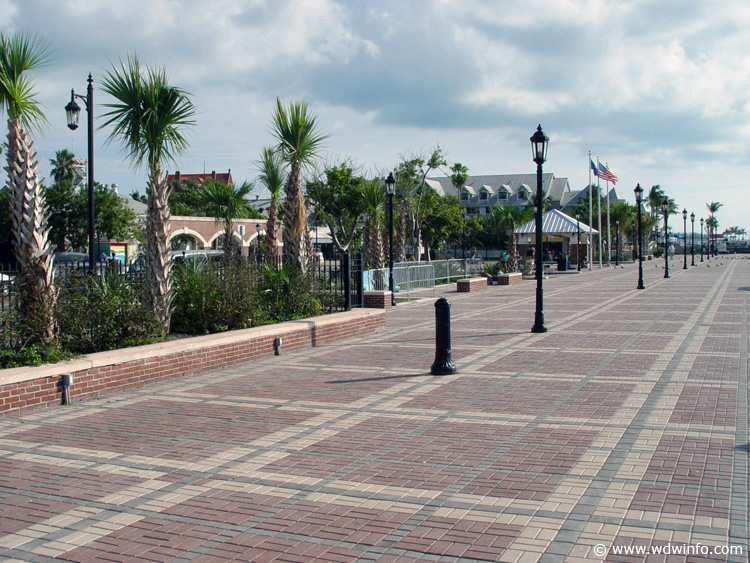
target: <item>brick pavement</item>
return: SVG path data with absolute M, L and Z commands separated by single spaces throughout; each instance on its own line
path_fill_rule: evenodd
M 0 419 L 0 558 L 9 561 L 154 561 L 187 562 L 263 561 L 399 562 L 422 561 L 748 561 L 748 298 L 750 294 L 750 259 L 724 258 L 684 270 L 675 258 L 670 279 L 663 279 L 662 263 L 644 265 L 646 289 L 637 292 L 635 265 L 556 277 L 545 281 L 546 334 L 533 334 L 534 282 L 491 288 L 473 295 L 442 289 L 452 304 L 453 358 L 460 372 L 439 378 L 427 375 L 434 356 L 434 298 L 400 306 L 388 313 L 388 328 L 370 337 L 302 351 L 83 402 Z M 610 546 L 743 547 L 742 555 L 656 556 L 616 555 Z

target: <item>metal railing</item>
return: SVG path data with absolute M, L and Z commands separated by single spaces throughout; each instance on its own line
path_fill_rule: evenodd
M 432 289 L 435 296 L 435 287 L 439 282 L 450 283 L 459 279 L 484 274 L 484 261 L 475 259 L 449 259 L 426 262 L 405 262 L 395 263 L 393 269 L 395 293 L 406 293 L 407 299 L 411 299 L 412 291 L 424 289 Z M 389 268 L 377 269 L 363 271 L 363 284 L 365 290 L 385 291 L 389 288 Z

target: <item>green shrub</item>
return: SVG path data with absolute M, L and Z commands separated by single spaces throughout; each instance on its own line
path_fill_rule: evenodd
M 0 368 L 4 369 L 9 368 L 27 366 L 37 366 L 49 363 L 54 363 L 72 358 L 72 354 L 59 350 L 56 344 L 35 343 L 24 347 L 18 350 L 6 349 L 0 349 Z
M 110 269 L 104 275 L 90 275 L 72 272 L 58 278 L 58 294 L 56 306 L 56 316 L 58 328 L 58 341 L 62 349 L 74 353 L 90 353 L 122 348 L 153 342 L 160 338 L 158 322 L 152 311 L 142 287 L 132 283 L 114 269 Z

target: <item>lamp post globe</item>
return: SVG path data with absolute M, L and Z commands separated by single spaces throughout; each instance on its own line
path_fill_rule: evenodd
M 543 201 L 544 197 L 542 181 L 543 175 L 542 165 L 546 160 L 549 138 L 544 134 L 540 124 L 537 130 L 530 139 L 532 150 L 533 161 L 537 164 L 536 218 L 535 225 L 535 264 L 537 285 L 536 290 L 536 306 L 534 324 L 531 331 L 537 333 L 543 333 L 547 331 L 544 320 L 543 301 L 543 258 L 542 254 L 543 248 Z
M 635 189 L 634 188 L 637 211 L 637 241 L 638 263 L 639 275 L 637 289 L 645 289 L 643 281 L 643 271 L 642 248 L 641 221 L 641 210 L 643 193 L 643 189 L 638 183 Z
M 78 98 L 84 101 L 88 117 L 88 167 L 87 178 L 88 200 L 88 223 L 89 271 L 93 273 L 96 262 L 94 212 L 94 123 L 93 82 L 92 75 L 88 74 L 87 96 L 75 94 L 72 88 L 71 93 L 71 100 L 65 107 L 67 125 L 72 131 L 77 129 L 81 109 L 74 99 Z
M 393 271 L 393 198 L 395 194 L 395 189 L 396 181 L 391 171 L 385 181 L 386 194 L 388 198 L 389 208 L 389 290 L 391 294 L 391 305 L 396 306 L 395 297 Z
M 665 271 L 664 278 L 669 278 L 669 264 L 668 260 L 669 256 L 668 245 L 668 225 L 669 203 L 666 197 L 662 205 L 662 209 L 664 216 L 664 245 L 665 267 Z

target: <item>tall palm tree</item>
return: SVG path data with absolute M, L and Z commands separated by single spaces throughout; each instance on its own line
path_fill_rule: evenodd
M 37 168 L 36 151 L 27 130 L 43 125 L 46 121 L 28 73 L 45 65 L 49 59 L 47 43 L 20 30 L 10 35 L 0 34 L 0 111 L 6 111 L 8 128 L 6 151 L 13 250 L 20 269 L 20 309 L 24 323 L 25 339 L 30 342 L 36 341 L 49 342 L 54 338 L 54 285 L 53 248 L 49 239 L 48 211 Z
M 183 131 L 194 124 L 195 109 L 187 92 L 169 84 L 165 69 L 154 67 L 142 68 L 138 55 L 130 54 L 127 60 L 107 71 L 103 83 L 105 92 L 115 98 L 116 102 L 104 106 L 111 109 L 103 116 L 107 119 L 105 126 L 114 125 L 109 138 L 110 143 L 116 140 L 121 142 L 132 164 L 137 167 L 146 166 L 148 170 L 147 194 L 148 202 L 146 233 L 146 245 L 147 285 L 152 304 L 164 333 L 168 333 L 171 314 L 172 293 L 169 236 L 169 222 L 170 214 L 167 200 L 169 191 L 163 166 L 185 151 L 188 145 Z
M 453 164 L 450 168 L 451 174 L 450 176 L 451 182 L 459 195 L 461 190 L 465 185 L 469 178 L 468 169 L 469 168 L 457 162 Z
M 75 155 L 66 149 L 56 150 L 55 159 L 50 159 L 50 164 L 52 167 L 51 176 L 55 183 L 61 183 L 66 181 L 72 184 L 76 174 L 75 169 Z
M 649 203 L 651 216 L 654 217 L 658 215 L 661 211 L 662 202 L 666 196 L 664 192 L 659 185 L 653 185 L 650 190 L 647 197 Z
M 283 253 L 285 262 L 304 272 L 307 268 L 313 250 L 307 222 L 307 214 L 303 189 L 302 174 L 303 168 L 310 165 L 316 157 L 323 142 L 327 137 L 318 133 L 317 120 L 316 116 L 308 111 L 307 103 L 303 101 L 292 101 L 286 108 L 278 97 L 277 104 L 272 120 L 273 132 L 279 142 L 277 147 L 282 159 L 289 167 L 289 173 L 287 178 L 283 220 Z
M 365 251 L 368 267 L 372 269 L 380 269 L 385 267 L 385 240 L 383 226 L 385 215 L 385 193 L 381 186 L 379 181 L 373 181 L 365 184 L 363 188 L 363 196 L 366 213 L 364 236 Z
M 250 193 L 252 186 L 246 182 L 237 187 L 209 178 L 203 184 L 199 190 L 198 197 L 205 206 L 207 215 L 214 217 L 217 223 L 222 223 L 224 227 L 224 253 L 225 259 L 231 258 L 236 252 L 236 242 L 233 231 L 233 223 L 235 219 L 247 219 L 253 214 L 246 196 Z
M 266 228 L 264 254 L 267 261 L 271 261 L 276 259 L 276 255 L 277 241 L 276 236 L 278 217 L 278 199 L 285 182 L 285 169 L 280 157 L 280 153 L 276 151 L 271 147 L 263 147 L 261 154 L 261 158 L 257 165 L 260 172 L 258 179 L 263 187 L 267 189 L 271 196 L 271 199 L 268 210 L 268 216 Z
M 631 224 L 635 215 L 635 207 L 623 202 L 620 203 L 616 202 L 611 204 L 610 213 L 610 225 L 615 231 L 616 243 L 617 245 L 615 251 L 616 256 L 621 257 L 623 249 L 624 238 L 622 235 L 627 226 Z
M 515 229 L 526 223 L 532 219 L 534 215 L 534 207 L 522 207 L 511 205 L 506 205 L 500 207 L 500 214 L 502 223 L 507 231 L 509 231 L 509 256 L 506 262 L 506 268 L 507 272 L 516 272 L 518 267 L 517 240 Z

